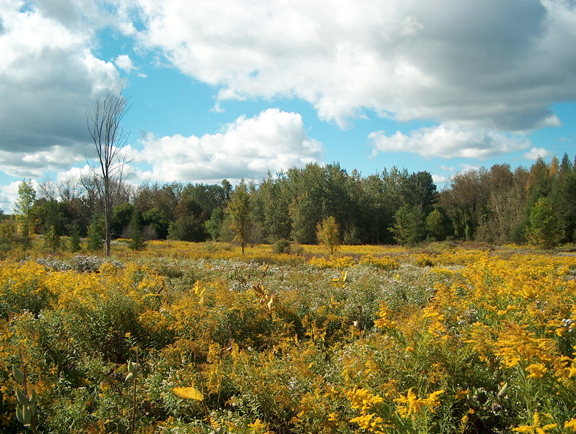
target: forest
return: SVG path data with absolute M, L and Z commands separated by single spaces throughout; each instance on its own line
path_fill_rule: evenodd
M 131 228 L 138 228 L 143 240 L 164 239 L 199 242 L 240 240 L 244 244 L 276 243 L 280 241 L 316 245 L 318 224 L 331 217 L 335 220 L 340 242 L 349 245 L 383 245 L 387 244 L 416 245 L 425 242 L 445 240 L 527 244 L 545 249 L 574 241 L 576 220 L 576 163 L 565 153 L 561 160 L 555 157 L 548 163 L 539 158 L 530 168 L 519 167 L 513 171 L 508 163 L 457 173 L 440 192 L 428 171 L 413 173 L 393 167 L 365 177 L 355 170 L 350 174 L 337 163 L 325 165 L 312 164 L 267 177 L 258 183 L 241 181 L 235 188 L 225 179 L 221 184 L 181 183 L 131 185 L 125 181 L 115 189 L 109 235 L 114 238 L 130 238 Z M 22 182 L 15 216 L 5 216 L 0 233 L 0 245 L 7 249 L 17 239 L 15 217 L 26 216 L 28 231 L 53 240 L 63 236 L 92 236 L 94 249 L 102 247 L 98 241 L 104 237 L 98 180 L 95 176 L 60 184 L 44 181 L 35 192 L 31 180 Z M 233 223 L 241 213 L 242 230 Z

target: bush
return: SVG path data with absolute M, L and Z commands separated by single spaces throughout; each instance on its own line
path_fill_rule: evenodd
M 276 254 L 289 254 L 291 251 L 291 242 L 285 239 L 280 239 L 274 243 L 272 251 Z

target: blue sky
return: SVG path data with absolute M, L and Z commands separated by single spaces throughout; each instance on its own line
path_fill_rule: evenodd
M 346 171 L 358 170 L 365 176 L 396 166 L 412 172 L 427 170 L 442 188 L 459 171 L 501 163 L 529 167 L 539 155 L 547 161 L 566 152 L 574 159 L 576 132 L 576 12 L 573 0 L 410 0 L 294 0 L 289 2 L 181 0 L 0 0 L 0 208 L 9 213 L 22 178 L 32 178 L 36 182 L 73 183 L 89 171 L 90 145 L 85 119 L 96 98 L 122 87 L 132 103 L 123 125 L 130 133 L 126 148 L 131 160 L 131 183 L 176 181 L 218 183 L 225 178 L 235 182 L 242 178 L 261 180 L 268 171 L 274 173 L 311 162 L 340 164 Z

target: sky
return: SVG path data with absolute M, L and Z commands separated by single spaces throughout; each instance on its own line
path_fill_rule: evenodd
M 129 183 L 220 183 L 224 178 L 236 184 L 240 179 L 258 180 L 312 162 L 323 164 L 337 163 L 349 173 L 356 168 L 365 177 L 395 166 L 410 172 L 429 171 L 440 188 L 448 185 L 454 173 L 495 164 L 530 167 L 539 156 L 549 161 L 566 153 L 574 160 L 576 149 L 576 0 L 285 0 L 0 0 L 0 209 L 11 213 L 19 185 L 26 178 L 37 184 L 73 182 L 89 171 L 93 155 L 86 119 L 98 98 L 120 90 L 130 103 L 122 125 L 129 137 L 124 148 L 131 162 Z

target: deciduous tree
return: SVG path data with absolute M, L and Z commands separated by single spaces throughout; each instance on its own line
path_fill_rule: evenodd
M 317 225 L 317 238 L 321 245 L 325 245 L 329 250 L 331 255 L 333 255 L 335 250 L 340 246 L 339 226 L 336 222 L 336 217 L 330 216 Z
M 18 217 L 18 223 L 22 241 L 22 245 L 25 250 L 29 248 L 31 243 L 30 238 L 30 233 L 32 229 L 33 211 L 33 207 L 36 196 L 36 193 L 33 187 L 32 180 L 26 181 L 24 178 L 18 189 L 18 198 L 15 204 L 15 211 Z
M 124 168 L 127 162 L 125 153 L 123 149 L 127 142 L 127 132 L 123 130 L 121 124 L 128 108 L 127 101 L 121 92 L 111 92 L 105 97 L 97 99 L 93 110 L 88 114 L 87 127 L 93 142 L 92 148 L 96 154 L 96 164 L 93 168 L 93 173 L 97 181 L 98 191 L 103 210 L 104 228 L 104 235 L 106 246 L 106 256 L 110 256 L 111 226 L 112 213 L 117 200 L 118 194 L 122 187 L 124 179 Z
M 241 243 L 242 254 L 244 254 L 245 245 L 246 245 L 250 231 L 250 199 L 247 187 L 243 179 L 235 190 L 230 201 L 228 210 L 230 214 L 232 223 L 232 228 L 235 235 L 235 240 Z

